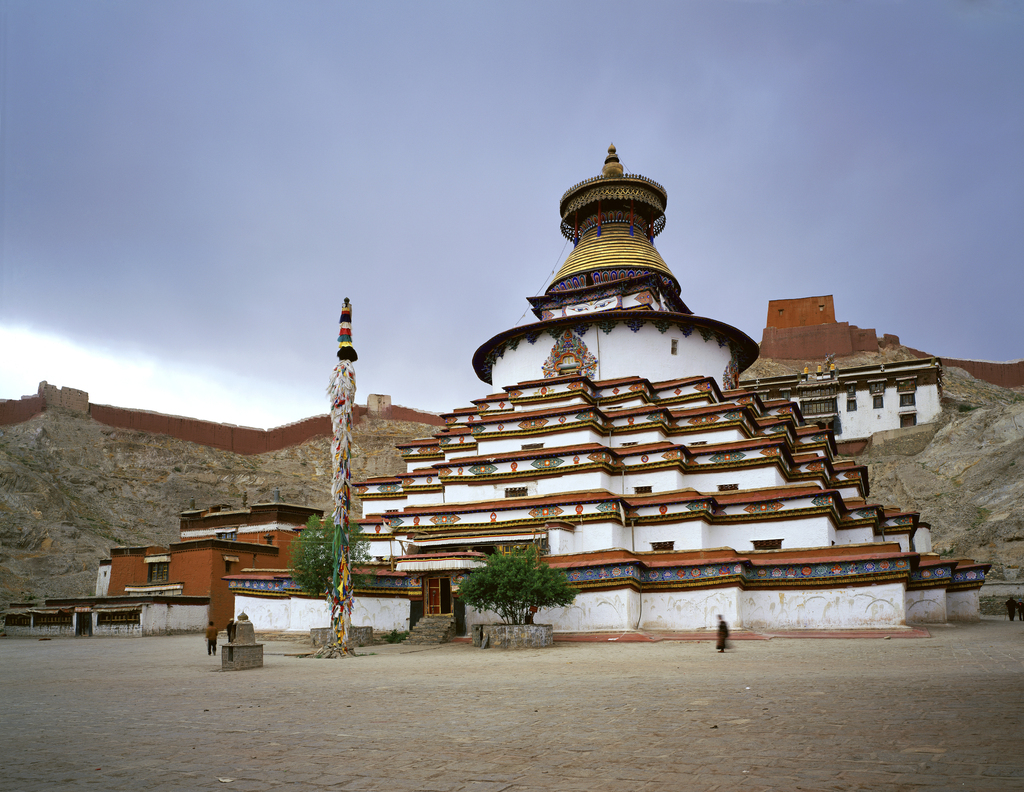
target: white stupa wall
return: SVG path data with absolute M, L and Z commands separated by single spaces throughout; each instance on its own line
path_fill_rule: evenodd
M 708 589 L 689 589 L 670 592 L 653 592 L 643 594 L 643 605 L 639 629 L 662 630 L 686 630 L 713 629 L 717 627 L 718 615 L 722 616 L 731 628 L 739 624 L 739 589 L 735 587 Z
M 825 516 L 818 515 L 792 519 L 779 519 L 771 522 L 751 521 L 746 523 L 713 525 L 708 532 L 709 547 L 730 547 L 741 552 L 747 552 L 753 550 L 752 540 L 783 539 L 783 549 L 829 547 L 835 538 L 835 533 L 831 520 Z
M 980 620 L 980 589 L 972 589 L 971 590 L 946 592 L 946 620 L 952 622 L 975 622 Z
M 752 629 L 842 629 L 899 627 L 906 622 L 906 599 L 904 585 L 899 582 L 861 587 L 838 587 L 826 589 L 786 589 L 745 591 L 739 595 L 741 626 Z
M 941 588 L 906 591 L 906 617 L 908 622 L 925 623 L 945 623 L 947 614 L 946 591 Z
M 673 324 L 663 334 L 649 321 L 635 333 L 621 320 L 608 334 L 591 324 L 581 338 L 589 353 L 598 359 L 593 379 L 610 379 L 641 376 L 653 381 L 663 381 L 694 376 L 712 376 L 719 382 L 732 356 L 729 344 L 721 346 L 715 338 L 705 341 L 696 327 L 687 338 L 678 325 Z M 543 366 L 558 342 L 544 332 L 532 345 L 522 338 L 516 350 L 506 349 L 505 354 L 495 360 L 492 369 L 492 383 L 496 392 L 507 386 L 511 387 L 520 382 L 544 378 Z M 600 313 L 580 321 L 601 321 Z M 672 340 L 677 341 L 676 354 L 672 354 Z
M 235 612 L 245 612 L 257 631 L 307 632 L 312 629 L 331 626 L 330 609 L 324 598 L 286 597 L 272 598 L 235 594 Z M 409 629 L 410 608 L 408 599 L 398 598 L 358 596 L 354 599 L 351 623 L 355 626 L 372 626 L 376 632 L 405 631 Z

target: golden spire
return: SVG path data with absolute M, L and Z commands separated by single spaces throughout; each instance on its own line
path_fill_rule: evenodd
M 623 176 L 624 170 L 617 156 L 615 147 L 613 144 L 608 147 L 608 156 L 606 157 L 604 166 L 602 170 L 602 176 L 615 178 Z

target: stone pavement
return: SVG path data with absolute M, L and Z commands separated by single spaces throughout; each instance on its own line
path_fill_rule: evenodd
M 976 625 L 928 627 L 929 638 L 881 640 L 777 638 L 739 642 L 723 656 L 708 642 L 572 642 L 541 650 L 502 652 L 455 643 L 439 647 L 377 646 L 342 661 L 291 658 L 300 644 L 268 641 L 264 669 L 220 673 L 220 657 L 207 657 L 202 635 L 129 639 L 0 639 L 0 682 L 3 686 L 1 790 L 219 790 L 226 792 L 265 790 L 532 792 L 542 790 L 969 790 L 980 792 L 1024 789 L 1024 624 L 989 618 Z

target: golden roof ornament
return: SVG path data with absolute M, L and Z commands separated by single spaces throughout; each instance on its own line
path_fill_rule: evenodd
M 608 152 L 602 172 L 602 176 L 607 177 L 620 177 L 624 175 L 624 170 L 617 156 L 614 144 L 608 147 Z

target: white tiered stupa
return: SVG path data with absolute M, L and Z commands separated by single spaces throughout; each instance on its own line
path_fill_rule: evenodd
M 764 402 L 755 394 L 737 389 L 738 375 L 757 358 L 758 346 L 742 332 L 716 320 L 694 315 L 680 297 L 680 285 L 652 243 L 664 227 L 667 193 L 660 185 L 642 176 L 625 175 L 612 147 L 601 175 L 572 187 L 560 201 L 561 230 L 575 246 L 544 295 L 529 299 L 539 321 L 503 332 L 482 345 L 472 360 L 480 379 L 493 386 L 491 395 L 444 416 L 447 427 L 432 438 L 402 445 L 408 473 L 357 483 L 372 554 L 388 567 L 358 591 L 355 622 L 390 629 L 403 616 L 454 613 L 461 627 L 496 619 L 464 608 L 458 600 L 458 583 L 486 554 L 532 542 L 581 589 L 574 605 L 535 616 L 559 631 L 686 630 L 712 628 L 719 613 L 732 625 L 755 629 L 893 628 L 912 621 L 977 620 L 978 593 L 988 566 L 932 555 L 929 529 L 917 514 L 867 502 L 867 469 L 838 457 L 832 433 L 804 422 L 794 402 Z

